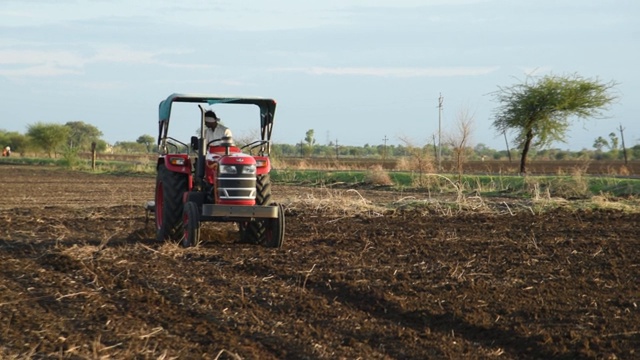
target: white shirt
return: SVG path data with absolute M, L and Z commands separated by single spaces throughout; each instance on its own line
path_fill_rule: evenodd
M 218 123 L 215 129 L 216 130 L 213 130 L 208 127 L 205 130 L 205 137 L 207 140 L 207 145 L 211 141 L 215 139 L 220 139 L 223 137 L 232 137 L 232 133 L 230 129 L 229 129 L 225 126 L 219 123 Z M 209 145 L 216 145 L 220 143 L 222 141 L 217 141 L 212 144 Z

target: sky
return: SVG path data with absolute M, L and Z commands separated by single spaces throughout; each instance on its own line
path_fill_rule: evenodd
M 504 137 L 491 126 L 498 107 L 494 92 L 539 76 L 575 74 L 603 82 L 616 82 L 616 102 L 605 110 L 603 119 L 576 120 L 567 133 L 567 143 L 555 143 L 550 147 L 575 150 L 592 149 L 594 140 L 623 128 L 627 147 L 640 143 L 640 0 L 285 0 L 151 0 L 0 0 L 0 129 L 25 133 L 30 124 L 81 121 L 98 127 L 107 142 L 132 141 L 145 134 L 157 136 L 158 103 L 173 93 L 200 93 L 273 98 L 278 102 L 272 140 L 276 143 L 296 144 L 303 141 L 308 130 L 313 130 L 317 144 L 361 145 L 428 144 L 456 133 L 456 121 L 462 117 L 473 119 L 470 145 L 484 144 L 495 149 L 506 149 Z M 237 137 L 254 137 L 259 127 L 256 108 L 240 109 L 231 107 L 213 108 Z M 199 111 L 195 104 L 179 104 L 169 129 L 172 136 L 187 143 L 198 127 Z

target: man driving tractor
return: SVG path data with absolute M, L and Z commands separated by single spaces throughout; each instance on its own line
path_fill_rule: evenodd
M 220 118 L 218 118 L 214 111 L 208 110 L 204 113 L 206 129 L 205 133 L 205 137 L 207 140 L 207 144 L 210 144 L 211 141 L 216 139 L 220 140 L 224 137 L 232 138 L 232 133 L 230 129 L 220 123 Z

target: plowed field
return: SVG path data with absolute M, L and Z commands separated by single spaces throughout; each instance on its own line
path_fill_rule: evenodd
M 524 206 L 504 203 L 467 210 L 386 206 L 408 200 L 429 200 L 426 194 L 317 189 L 274 185 L 274 198 L 286 206 L 286 240 L 282 250 L 237 243 L 234 224 L 205 224 L 204 243 L 186 250 L 172 243 L 155 242 L 152 215 L 148 224 L 142 203 L 153 198 L 154 178 L 98 175 L 45 168 L 0 165 L 0 358 L 67 359 L 200 359 L 624 359 L 640 358 L 640 214 L 613 210 L 572 210 L 568 207 L 540 213 Z

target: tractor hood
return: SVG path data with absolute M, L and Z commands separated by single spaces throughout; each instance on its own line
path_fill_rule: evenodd
M 206 159 L 208 163 L 213 162 L 218 162 L 219 164 L 230 165 L 255 165 L 256 161 L 254 157 L 247 154 L 241 153 L 232 153 L 227 155 L 223 154 L 211 153 L 206 154 Z

